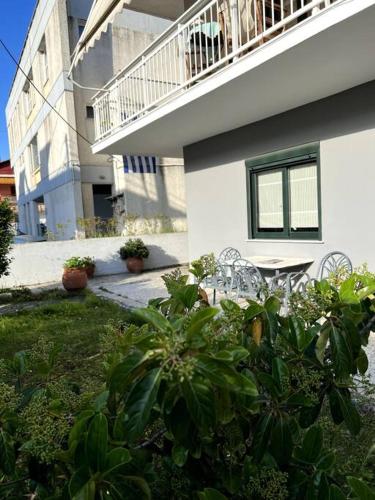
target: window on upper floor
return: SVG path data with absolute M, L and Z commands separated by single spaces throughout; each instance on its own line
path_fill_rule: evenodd
M 32 140 L 29 145 L 29 149 L 30 169 L 31 173 L 34 174 L 38 171 L 40 170 L 40 159 L 38 147 L 38 143 L 37 134 Z
M 43 38 L 38 50 L 39 55 L 40 73 L 41 81 L 43 85 L 47 82 L 49 78 L 48 57 L 46 42 L 46 39 L 44 35 Z
M 86 117 L 92 119 L 94 118 L 94 108 L 91 106 L 86 106 Z
M 35 90 L 33 86 L 33 73 L 31 69 L 28 76 L 28 79 L 25 84 L 23 89 L 24 107 L 26 116 L 28 117 L 31 113 L 34 108 L 35 104 Z
M 321 239 L 319 145 L 313 144 L 260 157 L 247 161 L 248 177 L 249 237 L 255 238 L 284 239 Z

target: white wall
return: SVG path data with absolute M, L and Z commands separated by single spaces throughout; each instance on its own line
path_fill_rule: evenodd
M 119 274 L 127 272 L 126 265 L 119 257 L 118 250 L 125 243 L 125 238 L 110 238 L 49 242 L 31 243 L 14 245 L 11 254 L 12 262 L 10 268 L 10 275 L 0 279 L 0 288 L 6 287 L 25 286 L 53 282 L 60 282 L 64 261 L 73 256 L 90 256 L 95 258 L 97 267 L 96 274 L 101 275 Z M 145 269 L 153 269 L 188 263 L 187 246 L 187 233 L 173 233 L 159 235 L 143 235 L 142 239 L 150 250 L 150 256 L 145 262 Z
M 375 209 L 375 107 L 369 106 L 375 91 L 375 81 L 338 95 L 198 143 L 185 148 L 185 164 L 187 191 L 189 248 L 189 257 L 193 258 L 210 251 L 218 253 L 227 246 L 237 247 L 243 256 L 264 255 L 313 257 L 315 261 L 311 269 L 313 275 L 321 257 L 333 250 L 340 250 L 348 254 L 356 265 L 367 262 L 370 268 L 375 271 L 375 233 L 372 220 Z M 322 241 L 311 242 L 291 240 L 249 240 L 248 229 L 246 175 L 245 160 L 263 154 L 316 141 L 320 141 L 322 217 Z

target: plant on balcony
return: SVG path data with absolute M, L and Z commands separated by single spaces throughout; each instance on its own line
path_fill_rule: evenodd
M 144 243 L 139 237 L 135 239 L 130 239 L 120 248 L 119 252 L 121 259 L 126 261 L 126 264 L 129 272 L 138 274 L 142 272 L 144 268 L 144 259 L 149 257 L 149 250 Z
M 88 278 L 86 268 L 87 270 L 87 263 L 86 258 L 76 257 L 72 257 L 65 261 L 64 265 L 64 269 L 62 278 L 62 282 L 64 287 L 67 291 L 76 291 L 84 289 L 87 285 Z
M 10 249 L 13 238 L 13 232 L 12 223 L 14 219 L 14 215 L 10 206 L 9 201 L 6 199 L 0 201 L 0 277 L 8 274 L 8 270 L 11 259 L 10 260 L 9 253 Z

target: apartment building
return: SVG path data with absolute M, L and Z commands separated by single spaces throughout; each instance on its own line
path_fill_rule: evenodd
M 12 165 L 15 173 L 18 201 L 20 231 L 36 239 L 43 239 L 47 236 L 56 239 L 70 239 L 85 236 L 85 220 L 96 218 L 106 220 L 114 216 L 136 212 L 137 217 L 161 212 L 178 220 L 185 221 L 185 199 L 182 161 L 164 160 L 151 153 L 147 158 L 141 157 L 137 162 L 142 166 L 145 160 L 155 162 L 155 173 L 142 168 L 127 170 L 125 160 L 129 153 L 125 150 L 116 158 L 106 153 L 97 155 L 92 153 L 91 146 L 94 140 L 94 120 L 92 97 L 105 83 L 167 28 L 171 21 L 136 12 L 119 13 L 114 22 L 81 64 L 69 75 L 72 54 L 83 31 L 94 0 L 38 0 L 25 42 L 19 65 L 23 71 L 17 70 L 12 86 L 6 111 Z M 178 200 L 173 201 L 174 192 L 178 192 Z
M 375 118 L 373 99 L 375 88 L 375 67 L 372 63 L 375 46 L 375 0 L 197 0 L 191 7 L 176 14 L 175 22 L 122 72 L 120 79 L 108 81 L 105 91 L 97 95 L 94 104 L 96 130 L 93 151 L 98 154 L 109 153 L 115 154 L 125 149 L 131 153 L 180 156 L 185 162 L 189 243 L 191 259 L 209 251 L 217 252 L 228 246 L 237 248 L 243 256 L 303 257 L 311 262 L 310 271 L 314 276 L 322 256 L 333 250 L 339 250 L 349 255 L 355 264 L 366 262 L 375 269 L 375 234 L 367 222 L 375 210 L 374 196 Z M 165 2 L 150 2 L 150 8 L 163 12 Z M 138 82 L 138 95 L 131 91 L 135 76 Z M 106 112 L 112 119 L 102 120 Z

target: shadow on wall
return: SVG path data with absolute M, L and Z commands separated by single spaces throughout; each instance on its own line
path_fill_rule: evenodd
M 157 245 L 147 245 L 150 252 L 149 258 L 145 260 L 145 270 L 176 266 L 181 264 L 176 257 L 169 254 L 161 247 Z M 126 262 L 121 259 L 117 250 L 112 255 L 105 259 L 95 259 L 96 267 L 96 276 L 100 276 L 112 274 L 118 274 L 127 272 Z

